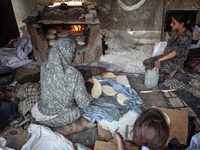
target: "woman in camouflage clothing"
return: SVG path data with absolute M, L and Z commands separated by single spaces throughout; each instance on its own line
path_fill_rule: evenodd
M 63 126 L 71 123 L 77 120 L 82 114 L 81 110 L 89 105 L 91 101 L 91 96 L 87 92 L 82 74 L 72 66 L 72 62 L 74 58 L 75 54 L 75 44 L 73 40 L 66 38 L 61 38 L 56 41 L 50 52 L 48 60 L 41 67 L 41 96 L 39 102 L 35 105 L 31 111 L 34 118 L 41 123 L 48 126 L 52 127 Z
M 166 74 L 166 76 L 171 79 L 178 69 L 180 69 L 184 62 L 187 58 L 187 55 L 189 51 L 190 46 L 192 42 L 192 31 L 191 27 L 188 23 L 189 19 L 186 15 L 181 13 L 175 12 L 172 16 L 172 23 L 170 24 L 172 28 L 172 31 L 169 32 L 170 38 L 163 54 L 164 55 L 152 57 L 144 61 L 143 63 L 146 68 L 147 69 L 155 67 L 161 69 L 159 70 L 160 74 Z

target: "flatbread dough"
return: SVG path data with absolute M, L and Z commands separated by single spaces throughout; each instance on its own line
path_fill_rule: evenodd
M 110 86 L 102 85 L 102 90 L 106 95 L 110 96 L 114 96 L 117 92 L 114 88 Z
M 120 105 L 121 103 L 122 106 L 126 106 L 126 104 L 124 104 L 124 101 L 128 99 L 129 99 L 129 98 L 125 96 L 120 93 L 117 94 L 117 99 Z
M 85 42 L 81 41 L 77 41 L 78 44 L 81 45 L 85 45 Z
M 50 33 L 46 34 L 46 39 L 51 40 L 56 38 L 56 35 L 52 34 L 48 34 Z
M 168 115 L 164 112 L 162 112 L 164 115 L 166 121 L 169 126 L 170 123 L 170 119 Z
M 97 79 L 93 78 L 94 84 L 92 89 L 91 94 L 93 98 L 98 99 L 99 97 L 102 93 L 102 87 L 100 83 L 99 83 Z
M 82 31 L 69 31 L 71 35 L 83 35 L 85 33 Z
M 66 30 L 65 32 L 61 32 L 57 34 L 57 36 L 63 38 L 68 36 L 69 34 Z
M 78 36 L 76 39 L 76 41 L 80 41 L 84 42 L 86 38 L 86 36 Z
M 116 80 L 116 77 L 114 73 L 110 72 L 104 72 L 106 73 L 102 73 L 101 76 L 104 78 L 109 78 L 115 80 Z

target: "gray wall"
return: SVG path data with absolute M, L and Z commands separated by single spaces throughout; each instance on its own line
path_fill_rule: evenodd
M 101 28 L 104 29 L 128 30 L 161 30 L 162 26 L 162 20 L 164 4 L 164 0 L 145 0 L 143 1 L 145 1 L 140 7 L 131 11 L 124 10 L 120 5 L 120 4 L 124 3 L 125 5 L 130 7 L 131 6 L 137 5 L 137 3 L 142 1 L 144 0 L 98 0 L 93 0 L 96 7 L 98 11 L 98 15 L 101 23 Z M 166 0 L 166 10 L 164 11 L 171 10 L 196 10 L 200 11 L 200 0 Z M 196 23 L 196 24 L 200 24 L 200 13 L 198 12 Z
M 13 8 L 15 15 L 19 30 L 21 33 L 20 27 L 24 26 L 26 24 L 22 22 L 24 21 L 22 20 L 26 19 L 28 15 L 29 15 L 31 11 L 35 10 L 37 6 L 37 4 L 35 0 L 11 0 L 13 7 Z
M 163 5 L 162 0 L 146 0 L 143 5 L 142 5 L 138 8 L 131 11 L 124 10 L 120 5 L 119 6 L 118 0 L 95 0 L 95 6 L 97 7 L 98 13 L 99 18 L 101 23 L 101 28 L 106 29 L 127 30 L 160 30 L 160 29 L 162 22 L 162 15 Z M 140 1 L 138 0 L 127 0 L 130 1 L 128 5 L 129 6 L 133 5 Z M 124 4 L 126 4 L 125 1 L 126 0 L 122 0 L 120 1 L 124 1 Z

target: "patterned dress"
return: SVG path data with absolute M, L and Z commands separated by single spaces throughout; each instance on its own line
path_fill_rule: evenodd
M 85 85 L 84 80 L 80 72 L 73 67 L 72 66 L 72 62 L 74 58 L 75 54 L 75 44 L 72 39 L 64 38 L 59 38 L 56 42 L 50 51 L 49 57 L 47 61 L 41 66 L 41 95 L 40 99 L 38 103 L 38 109 L 41 114 L 45 116 L 57 116 L 52 119 L 46 120 L 38 121 L 43 124 L 51 127 L 62 126 L 69 124 L 77 120 L 82 114 L 82 109 L 87 107 L 91 101 L 91 96 L 87 93 Z
M 172 58 L 161 62 L 161 67 L 159 70 L 160 74 L 167 74 L 172 72 L 175 70 L 180 69 L 182 65 L 183 65 L 185 60 L 187 59 L 187 55 L 189 51 L 192 41 L 192 34 L 187 28 L 186 30 L 182 32 L 179 36 L 175 38 L 176 32 L 178 31 L 173 31 L 173 30 L 169 32 L 170 37 L 168 41 L 168 43 L 165 49 L 167 50 L 167 54 L 172 51 L 175 50 L 176 52 L 176 56 Z M 146 59 L 143 63 L 146 68 L 146 69 L 155 67 L 155 61 L 163 56 L 161 55 L 153 57 Z

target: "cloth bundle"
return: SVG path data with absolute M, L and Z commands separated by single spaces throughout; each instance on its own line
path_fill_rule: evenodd
M 112 96 L 106 95 L 103 91 L 101 95 L 98 99 L 93 99 L 90 105 L 85 109 L 83 109 L 83 116 L 91 122 L 99 121 L 103 119 L 104 119 L 110 122 L 114 120 L 118 121 L 120 117 L 121 117 L 130 110 L 133 110 L 139 113 L 141 112 L 141 107 L 144 103 L 137 94 L 137 93 L 134 89 L 124 86 L 120 84 L 116 81 L 111 79 L 99 77 L 95 78 L 98 80 L 102 87 L 103 85 L 113 87 L 116 92 L 116 94 Z M 123 105 L 118 102 L 117 94 L 121 94 L 127 98 L 128 99 L 124 100 Z

